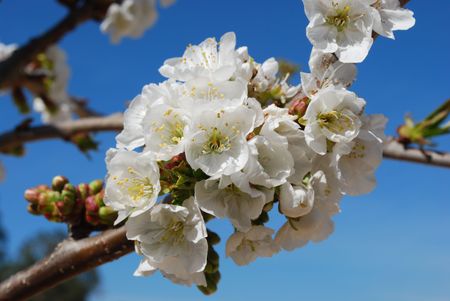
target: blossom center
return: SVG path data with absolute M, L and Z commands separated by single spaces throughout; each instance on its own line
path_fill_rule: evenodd
M 112 179 L 115 180 L 117 185 L 128 193 L 128 194 L 133 201 L 136 202 L 144 198 L 150 198 L 153 196 L 154 190 L 153 184 L 148 177 L 141 177 L 133 168 L 129 167 L 128 172 L 132 177 L 119 178 L 116 176 Z
M 181 221 L 172 221 L 165 229 L 163 235 L 161 236 L 160 241 L 163 242 L 172 241 L 173 244 L 177 244 L 183 241 L 184 239 L 184 223 Z
M 231 144 L 229 136 L 225 135 L 219 130 L 217 128 L 213 128 L 210 134 L 209 135 L 207 142 L 204 144 L 202 153 L 205 154 L 209 154 L 213 153 L 216 154 L 220 154 L 230 149 L 231 148 Z
M 348 129 L 352 128 L 353 122 L 351 117 L 339 111 L 329 111 L 331 112 L 321 113 L 318 116 L 318 120 L 320 127 L 324 127 L 334 133 L 338 133 L 342 134 Z
M 334 26 L 337 28 L 338 32 L 342 32 L 347 26 L 350 21 L 350 17 L 349 14 L 351 7 L 347 5 L 342 9 L 336 9 L 335 15 L 327 16 L 326 19 L 326 23 L 330 25 Z

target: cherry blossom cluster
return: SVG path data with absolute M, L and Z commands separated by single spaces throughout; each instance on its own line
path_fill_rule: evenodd
M 356 28 L 371 38 L 373 29 L 388 36 L 393 30 L 404 28 L 400 15 L 413 15 L 399 7 L 398 1 L 371 1 L 372 7 L 365 1 L 304 1 L 307 15 L 312 20 L 307 32 L 314 44 L 309 63 L 310 73 L 301 73 L 301 86 L 290 85 L 287 76 L 280 76 L 278 62 L 272 57 L 260 65 L 249 55 L 246 47 L 236 48 L 235 33 L 227 33 L 218 41 L 210 37 L 198 45 L 189 45 L 182 56 L 166 60 L 159 71 L 167 79 L 160 84 L 148 84 L 130 104 L 124 115 L 124 130 L 116 137 L 117 147 L 106 152 L 107 173 L 104 203 L 119 212 L 116 224 L 125 223 L 128 239 L 135 241 L 136 251 L 143 258 L 134 275 L 149 275 L 159 270 L 165 277 L 176 283 L 188 285 L 196 284 L 205 293 L 214 293 L 220 273 L 206 222 L 211 218 L 228 219 L 235 230 L 226 242 L 226 253 L 237 265 L 246 265 L 260 257 L 270 257 L 283 249 L 287 251 L 326 239 L 334 231 L 332 217 L 340 211 L 339 204 L 343 195 L 360 195 L 370 192 L 376 185 L 374 173 L 381 161 L 386 119 L 383 115 L 365 115 L 366 101 L 347 89 L 357 77 L 354 62 L 361 60 L 361 36 L 351 37 Z M 267 225 L 270 211 L 280 213 L 286 222 L 276 231 Z
M 105 17 L 100 26 L 101 31 L 110 35 L 111 42 L 116 44 L 120 42 L 123 37 L 128 37 L 137 38 L 141 37 L 148 28 L 152 27 L 158 18 L 157 5 L 157 0 L 125 0 L 120 3 L 114 3 L 109 6 Z M 160 0 L 161 6 L 166 7 L 170 6 L 176 0 Z
M 389 38 L 394 39 L 393 31 L 398 30 L 406 30 L 414 26 L 415 22 L 412 11 L 401 7 L 399 0 L 303 0 L 306 15 L 310 22 L 306 29 L 307 36 L 315 48 L 326 53 L 335 53 L 341 62 L 348 63 L 360 63 L 365 59 L 373 43 L 373 33 Z

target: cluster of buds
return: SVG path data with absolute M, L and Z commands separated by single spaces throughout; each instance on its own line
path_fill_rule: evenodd
M 42 215 L 50 221 L 66 223 L 73 226 L 82 225 L 89 225 L 92 229 L 101 228 L 112 226 L 118 214 L 112 208 L 105 205 L 103 201 L 104 193 L 102 180 L 95 180 L 89 183 L 82 183 L 76 186 L 70 183 L 68 179 L 62 176 L 55 176 L 52 181 L 51 187 L 46 185 L 42 185 L 26 190 L 24 196 L 29 203 L 28 208 L 29 212 L 36 215 Z

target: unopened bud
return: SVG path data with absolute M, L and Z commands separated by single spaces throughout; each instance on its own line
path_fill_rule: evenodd
M 106 206 L 99 208 L 99 212 L 98 214 L 100 219 L 103 224 L 109 225 L 113 225 L 117 217 L 117 212 L 113 209 L 110 207 Z
M 89 185 L 85 183 L 82 183 L 77 186 L 78 197 L 83 200 L 85 200 L 90 194 L 90 189 Z
M 38 204 L 39 200 L 39 193 L 36 188 L 32 188 L 34 189 L 27 189 L 24 194 L 24 198 L 29 202 L 33 204 Z
M 66 177 L 62 176 L 58 175 L 60 176 L 55 176 L 52 181 L 52 189 L 56 191 L 61 192 L 64 187 L 69 181 Z
M 102 189 L 103 187 L 103 181 L 99 179 L 98 179 L 89 183 L 90 190 L 90 194 L 94 195 L 95 194 L 99 193 Z
M 298 100 L 294 100 L 290 106 L 289 109 L 289 114 L 293 115 L 297 115 L 299 118 L 304 116 L 304 115 L 306 112 L 308 106 L 309 100 L 309 98 L 305 97 L 305 98 Z

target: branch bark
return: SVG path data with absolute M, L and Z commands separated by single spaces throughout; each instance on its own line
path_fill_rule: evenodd
M 66 122 L 56 125 L 46 125 L 33 127 L 22 129 L 22 128 L 7 132 L 0 135 L 0 152 L 6 152 L 9 150 L 28 142 L 58 138 L 67 140 L 72 136 L 79 133 L 87 133 L 103 131 L 120 131 L 123 127 L 123 119 L 122 114 L 118 113 L 105 117 L 90 117 Z
M 125 228 L 121 228 L 105 231 L 98 235 L 80 240 L 67 239 L 60 243 L 52 254 L 25 270 L 14 275 L 0 284 L 0 301 L 13 300 L 25 300 L 70 278 L 96 267 L 119 258 L 131 252 L 134 246 L 132 241 L 127 240 Z

